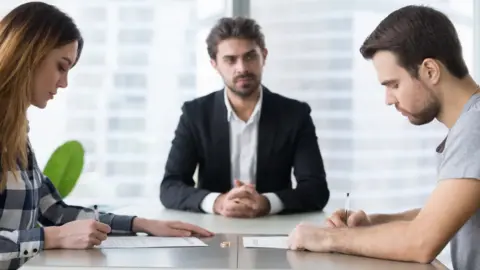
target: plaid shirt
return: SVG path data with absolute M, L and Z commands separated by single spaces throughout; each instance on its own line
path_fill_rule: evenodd
M 34 256 L 44 248 L 44 233 L 43 228 L 36 225 L 37 221 L 44 226 L 59 226 L 75 220 L 95 218 L 93 210 L 76 206 L 65 205 L 58 192 L 48 177 L 44 176 L 37 164 L 34 152 L 29 142 L 28 144 L 28 167 L 26 171 L 19 171 L 18 181 L 11 172 L 8 173 L 6 189 L 0 195 L 0 269 L 17 269 L 29 259 Z M 100 221 L 109 225 L 112 229 L 112 233 L 122 233 L 131 232 L 133 217 L 115 215 L 107 213 L 100 213 Z

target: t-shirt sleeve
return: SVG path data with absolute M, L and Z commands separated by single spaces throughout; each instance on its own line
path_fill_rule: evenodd
M 470 111 L 463 114 L 457 121 L 450 131 L 447 138 L 442 160 L 439 166 L 438 174 L 439 180 L 450 179 L 472 178 L 480 180 L 480 111 Z

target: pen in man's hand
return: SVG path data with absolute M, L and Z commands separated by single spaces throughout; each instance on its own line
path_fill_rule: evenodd
M 348 223 L 348 216 L 350 209 L 349 211 L 350 207 L 350 200 L 349 193 L 346 194 L 345 211 L 345 223 L 348 227 L 347 221 Z

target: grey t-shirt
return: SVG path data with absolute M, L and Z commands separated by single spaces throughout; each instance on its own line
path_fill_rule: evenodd
M 437 147 L 438 159 L 438 177 L 439 181 L 447 179 L 472 178 L 480 180 L 480 94 L 476 94 L 471 97 L 465 106 L 459 118 L 450 130 L 446 139 Z M 455 270 L 461 270 L 480 269 L 480 211 L 478 208 L 476 212 L 456 234 L 451 241 L 451 252 L 452 264 Z

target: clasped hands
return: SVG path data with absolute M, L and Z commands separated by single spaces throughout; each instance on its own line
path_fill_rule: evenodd
M 214 206 L 214 213 L 228 217 L 250 218 L 267 215 L 270 211 L 270 203 L 267 197 L 262 195 L 257 192 L 254 185 L 250 184 L 245 184 L 239 180 L 235 180 L 234 187 L 227 193 L 219 195 L 215 201 Z

